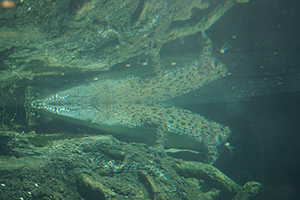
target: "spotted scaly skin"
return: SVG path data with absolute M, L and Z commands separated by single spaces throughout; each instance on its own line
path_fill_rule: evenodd
M 164 105 L 161 102 L 171 98 L 186 94 L 200 87 L 209 82 L 226 75 L 227 71 L 225 67 L 222 63 L 215 60 L 211 55 L 213 45 L 210 39 L 203 33 L 204 42 L 202 55 L 199 59 L 181 68 L 177 68 L 170 70 L 162 71 L 153 77 L 144 79 L 137 77 L 127 77 L 123 79 L 106 79 L 93 82 L 62 91 L 42 99 L 37 100 L 31 103 L 32 107 L 39 110 L 44 110 L 63 116 L 89 122 L 91 124 L 114 126 L 123 126 L 133 128 L 145 125 L 157 126 L 156 145 L 162 147 L 164 143 L 167 133 L 183 135 L 204 145 L 207 155 L 207 163 L 213 164 L 219 157 L 218 153 L 217 146 L 226 141 L 231 132 L 229 128 L 206 119 L 199 114 L 177 107 Z
M 151 126 L 155 125 L 159 126 L 163 133 L 176 134 L 183 135 L 191 139 L 204 144 L 207 155 L 207 159 L 206 162 L 212 164 L 217 160 L 219 156 L 217 148 L 218 145 L 224 143 L 230 135 L 231 132 L 229 128 L 207 119 L 199 114 L 174 106 L 168 106 L 161 104 L 153 104 L 149 105 L 134 103 L 136 104 L 128 103 L 121 104 L 117 104 L 111 105 L 106 108 L 102 107 L 103 106 L 97 108 L 103 112 L 93 119 L 92 123 L 104 123 L 108 125 L 120 125 L 134 128 L 135 127 L 142 126 L 146 124 Z M 156 145 L 163 145 L 165 136 L 160 136 L 156 142 Z M 112 116 L 113 113 L 120 117 Z

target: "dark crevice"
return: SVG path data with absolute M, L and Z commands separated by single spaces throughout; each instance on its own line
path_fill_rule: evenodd
M 150 184 L 143 173 L 139 173 L 139 178 L 138 178 L 140 182 L 144 185 L 145 189 L 147 190 L 151 200 L 154 200 L 154 193 L 152 189 Z
M 139 17 L 143 10 L 144 4 L 146 2 L 145 0 L 141 0 L 136 10 L 131 16 L 131 25 L 133 25 L 139 18 Z

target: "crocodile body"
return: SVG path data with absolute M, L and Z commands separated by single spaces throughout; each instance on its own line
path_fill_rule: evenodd
M 109 79 L 99 80 L 74 87 L 31 102 L 31 107 L 36 110 L 42 111 L 63 118 L 86 122 L 93 127 L 97 126 L 100 130 L 102 126 L 117 126 L 126 127 L 132 129 L 144 126 L 155 127 L 157 131 L 157 140 L 156 144 L 163 145 L 167 133 L 182 135 L 204 145 L 206 151 L 208 164 L 216 161 L 218 157 L 218 152 L 217 148 L 219 144 L 226 142 L 231 132 L 229 128 L 206 119 L 202 116 L 198 114 L 178 107 L 165 105 L 160 103 L 174 97 L 186 94 L 198 88 L 211 81 L 226 75 L 227 72 L 224 65 L 211 57 L 212 42 L 207 38 L 204 46 L 201 58 L 183 67 L 164 71 L 153 77 L 143 79 L 138 77 L 126 77 L 122 79 Z

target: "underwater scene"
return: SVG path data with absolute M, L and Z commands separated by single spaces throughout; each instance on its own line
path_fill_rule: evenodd
M 1 200 L 151 200 L 292 200 L 299 199 L 300 162 L 299 158 L 300 88 L 300 2 L 296 0 L 59 0 L 0 0 L 0 196 Z

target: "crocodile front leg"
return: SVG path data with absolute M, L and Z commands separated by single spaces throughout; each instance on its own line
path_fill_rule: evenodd
M 154 153 L 156 156 L 163 157 L 167 156 L 167 152 L 166 154 L 164 146 L 166 139 L 167 141 L 167 133 L 161 125 L 159 125 L 156 129 L 155 135 L 154 136 L 154 144 L 150 149 L 155 152 Z

